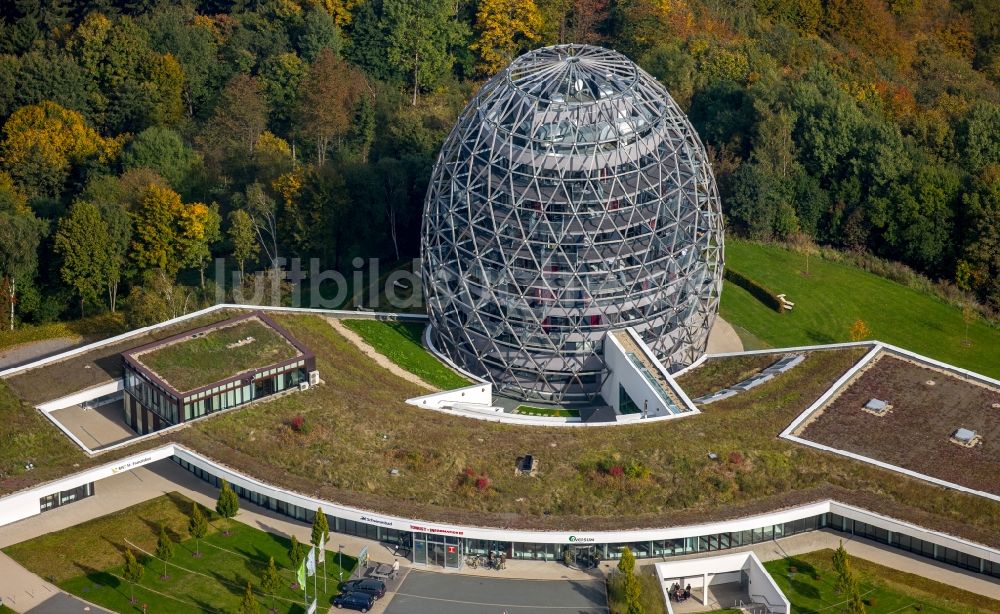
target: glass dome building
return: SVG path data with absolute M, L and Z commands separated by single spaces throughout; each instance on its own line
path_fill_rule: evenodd
M 486 83 L 465 109 L 443 145 L 427 191 L 422 229 L 422 278 L 434 346 L 459 366 L 494 383 L 499 392 L 521 399 L 561 403 L 594 402 L 608 373 L 601 354 L 606 331 L 632 326 L 671 371 L 691 363 L 704 352 L 720 299 L 723 264 L 723 222 L 715 181 L 701 141 L 684 114 L 659 82 L 618 52 L 593 46 L 561 45 L 527 52 Z

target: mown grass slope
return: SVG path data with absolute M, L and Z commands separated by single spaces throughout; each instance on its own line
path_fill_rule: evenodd
M 850 328 L 857 319 L 863 320 L 871 331 L 871 337 L 993 377 L 1000 377 L 1000 330 L 978 319 L 968 325 L 968 339 L 972 342 L 966 346 L 966 326 L 961 310 L 937 298 L 848 265 L 811 256 L 806 276 L 806 256 L 780 247 L 729 240 L 726 246 L 727 265 L 761 283 L 777 293 L 783 293 L 796 305 L 792 311 L 780 314 L 768 308 L 743 289 L 727 282 L 723 292 L 721 313 L 742 335 L 744 331 L 774 347 L 850 341 Z

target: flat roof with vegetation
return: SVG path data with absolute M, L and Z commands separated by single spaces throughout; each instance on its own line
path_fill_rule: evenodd
M 187 332 L 128 351 L 123 354 L 126 360 L 147 370 L 175 390 L 182 393 L 198 389 L 241 374 L 254 371 L 293 359 L 306 353 L 303 347 L 273 321 L 259 311 Z
M 1000 503 L 937 486 L 865 463 L 780 439 L 777 435 L 861 358 L 868 348 L 858 347 L 809 352 L 802 364 L 750 390 L 702 408 L 702 414 L 683 419 L 588 429 L 499 424 L 443 414 L 407 405 L 404 399 L 425 393 L 420 387 L 390 373 L 337 333 L 322 316 L 277 314 L 274 319 L 298 339 L 308 339 L 326 385 L 202 421 L 162 436 L 267 483 L 326 500 L 407 517 L 480 526 L 549 530 L 618 530 L 695 524 L 737 518 L 830 498 L 995 547 L 1000 545 Z M 68 451 L 49 460 L 43 452 L 33 456 L 36 468 L 27 474 L 20 469 L 29 441 L 10 459 L 0 446 L 1 465 L 9 470 L 9 480 L 0 480 L 0 492 L 8 492 L 87 468 L 165 441 L 160 438 L 94 457 Z M 701 383 L 708 388 L 725 384 L 760 366 L 734 358 L 713 363 L 714 374 Z M 515 460 L 527 453 L 539 458 L 539 472 L 533 477 L 514 475 Z M 43 420 L 36 428 L 35 440 L 55 428 Z M 7 382 L 18 391 L 23 384 L 19 375 Z M 290 425 L 300 415 L 306 428 L 293 429 Z M 27 405 L 0 411 L 35 411 Z M 56 431 L 50 439 L 65 439 Z

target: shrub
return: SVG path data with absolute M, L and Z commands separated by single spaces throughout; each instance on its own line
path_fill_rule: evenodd
M 624 468 L 620 465 L 614 465 L 609 468 L 607 473 L 614 477 L 621 477 L 624 473 Z
M 631 460 L 624 466 L 624 473 L 629 479 L 642 480 L 648 478 L 651 473 L 648 467 L 647 467 L 639 461 Z
M 477 474 L 476 473 L 471 467 L 466 467 L 464 470 L 464 475 L 469 478 L 473 477 Z
M 308 432 L 308 426 L 306 425 L 305 418 L 301 414 L 297 414 L 290 419 L 289 424 L 293 431 L 301 433 L 305 433 Z
M 478 491 L 482 492 L 488 489 L 490 485 L 490 480 L 488 476 L 482 475 L 476 479 L 475 485 Z
M 782 302 L 773 291 L 758 282 L 727 266 L 724 273 L 725 279 L 738 286 L 746 290 L 768 307 L 780 313 L 784 313 L 784 308 Z
M 737 451 L 731 451 L 728 456 L 728 462 L 734 465 L 741 466 L 744 462 L 745 459 L 741 453 Z

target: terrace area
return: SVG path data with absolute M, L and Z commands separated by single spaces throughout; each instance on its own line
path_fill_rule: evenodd
M 986 382 L 917 362 L 906 357 L 886 351 L 879 355 L 828 403 L 818 409 L 802 423 L 794 434 L 804 439 L 861 455 L 970 488 L 1000 495 L 1000 389 Z M 952 440 L 960 428 L 974 433 L 980 440 L 970 446 Z M 865 408 L 875 400 L 887 405 L 881 413 Z

